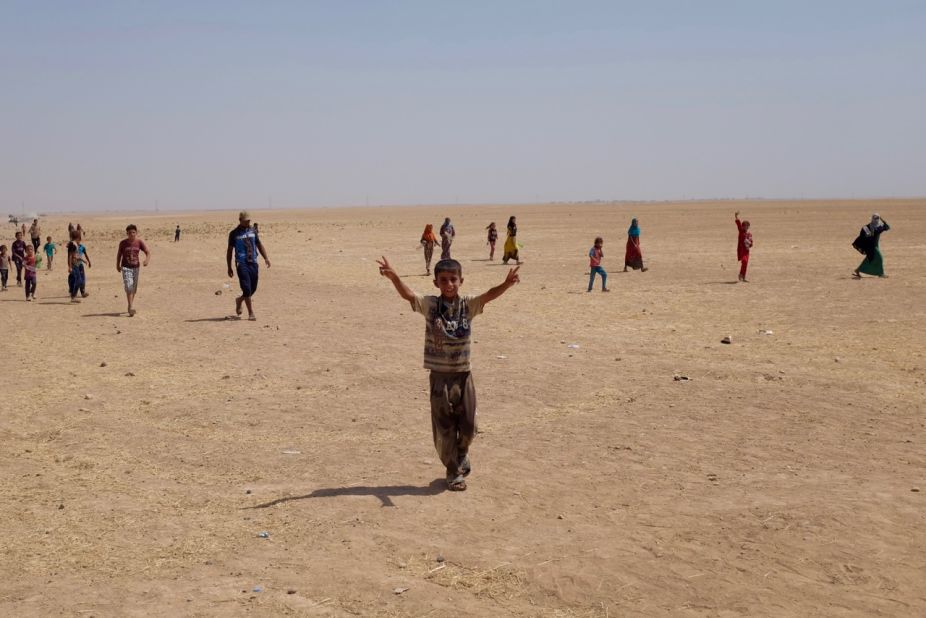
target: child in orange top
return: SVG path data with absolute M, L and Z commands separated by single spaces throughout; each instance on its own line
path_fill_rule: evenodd
M 735 220 L 738 230 L 737 259 L 741 264 L 738 281 L 743 282 L 747 282 L 746 275 L 750 254 L 750 250 L 753 245 L 753 238 L 751 232 L 749 232 L 750 226 L 749 220 L 740 222 L 739 215 L 739 210 L 735 214 Z

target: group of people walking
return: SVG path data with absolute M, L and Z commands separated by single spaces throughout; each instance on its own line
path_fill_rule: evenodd
M 623 272 L 628 272 L 629 269 L 645 272 L 649 269 L 644 266 L 640 238 L 640 229 L 637 217 L 633 218 L 628 229 Z M 607 287 L 607 273 L 600 264 L 604 256 L 603 249 L 603 237 L 597 237 L 588 253 L 589 259 L 590 274 L 587 292 L 592 292 L 597 274 L 601 276 L 602 283 L 601 292 L 607 292 L 611 291 Z
M 439 229 L 438 236 L 434 233 L 432 224 L 426 225 L 420 239 L 420 244 L 423 248 L 426 267 L 426 274 L 431 274 L 431 264 L 435 247 L 439 246 L 441 250 L 440 260 L 452 259 L 451 250 L 456 234 L 455 229 L 450 218 L 445 218 L 444 222 Z M 517 242 L 517 225 L 515 216 L 511 216 L 508 221 L 507 230 L 508 235 L 504 245 L 503 263 L 507 265 L 512 259 L 520 266 L 519 251 L 520 246 Z M 489 261 L 494 260 L 498 233 L 495 221 L 486 226 L 487 236 L 487 244 L 490 248 Z

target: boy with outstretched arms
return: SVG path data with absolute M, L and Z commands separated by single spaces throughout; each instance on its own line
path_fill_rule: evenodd
M 426 326 L 424 357 L 424 367 L 430 370 L 430 395 L 432 430 L 435 447 L 445 467 L 448 488 L 453 491 L 466 490 L 465 478 L 471 471 L 468 449 L 476 434 L 476 398 L 470 362 L 471 320 L 482 313 L 485 304 L 497 298 L 519 281 L 518 267 L 511 269 L 503 283 L 478 296 L 459 296 L 459 288 L 463 285 L 462 266 L 457 260 L 443 258 L 435 266 L 433 284 L 441 291 L 439 296 L 418 295 L 406 286 L 384 257 L 378 262 L 381 275 L 390 279 L 400 296 L 411 304 L 412 310 L 425 316 Z

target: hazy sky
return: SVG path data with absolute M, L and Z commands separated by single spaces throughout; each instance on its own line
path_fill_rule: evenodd
M 264 207 L 271 195 L 274 207 L 400 203 L 723 197 L 926 196 L 926 1 L 710 1 L 482 1 L 174 2 L 0 1 L 0 211 L 31 211 L 153 208 L 156 199 L 163 209 Z

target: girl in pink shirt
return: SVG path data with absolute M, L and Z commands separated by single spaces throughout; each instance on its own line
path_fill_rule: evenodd
M 601 261 L 603 257 L 603 249 L 602 251 L 603 240 L 601 237 L 597 237 L 594 242 L 594 246 L 589 250 L 590 268 L 590 277 L 587 291 L 591 293 L 594 283 L 596 274 L 600 274 L 602 281 L 602 293 L 611 291 L 606 287 L 607 275 L 606 271 L 601 266 Z

